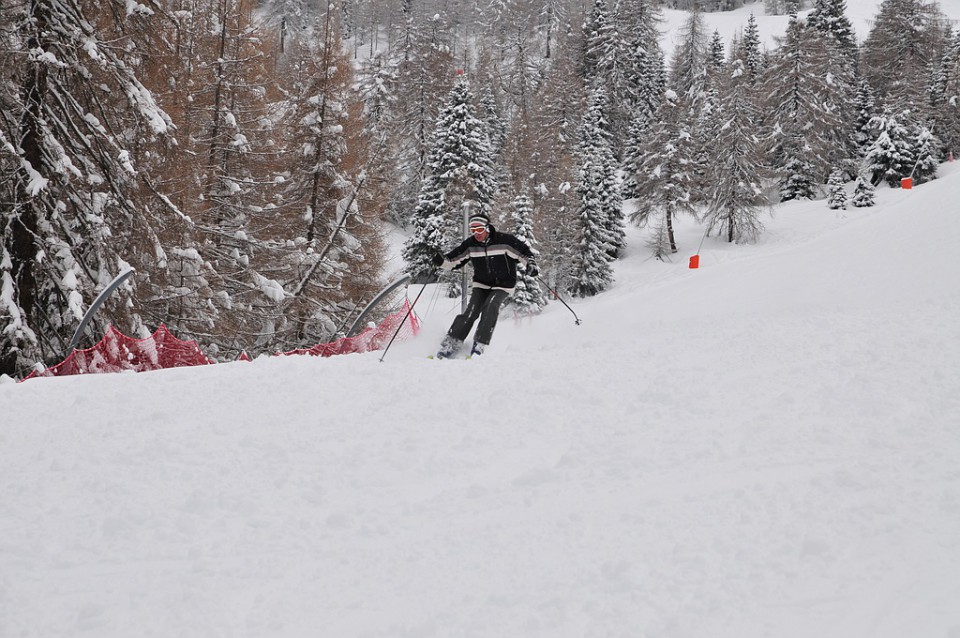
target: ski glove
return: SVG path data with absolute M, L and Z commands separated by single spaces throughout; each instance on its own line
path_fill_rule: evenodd
M 441 253 L 436 253 L 432 259 L 432 264 L 434 267 L 438 267 L 442 266 L 445 258 Z
M 531 277 L 537 277 L 540 271 L 536 263 L 531 260 L 526 263 L 526 274 Z

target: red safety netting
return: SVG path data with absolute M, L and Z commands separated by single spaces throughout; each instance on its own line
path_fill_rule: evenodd
M 308 354 L 314 356 L 330 357 L 334 355 L 375 351 L 385 347 L 396 332 L 398 339 L 405 339 L 416 335 L 419 331 L 420 326 L 418 318 L 411 310 L 409 300 L 405 300 L 400 310 L 388 316 L 377 326 L 368 328 L 355 337 L 343 338 L 333 342 L 324 344 L 319 344 L 310 348 L 293 350 L 281 353 L 283 355 L 297 355 Z M 409 321 L 405 320 L 409 313 Z
M 23 379 L 97 373 L 132 371 L 138 372 L 170 368 L 211 364 L 216 363 L 203 353 L 196 341 L 183 341 L 176 337 L 162 324 L 150 337 L 139 339 L 129 337 L 110 326 L 102 340 L 91 348 L 74 350 L 63 362 L 39 372 L 34 372 Z M 400 310 L 390 315 L 378 326 L 370 327 L 355 337 L 343 338 L 331 343 L 319 344 L 307 349 L 299 349 L 277 354 L 289 355 L 302 354 L 327 357 L 338 354 L 359 353 L 378 350 L 385 347 L 396 331 L 398 340 L 417 335 L 420 325 L 407 299 Z M 245 352 L 237 359 L 251 361 Z M 409 322 L 405 320 L 409 313 Z
M 138 372 L 168 368 L 211 364 L 215 363 L 205 355 L 195 341 L 183 341 L 173 336 L 165 326 L 161 325 L 151 336 L 143 339 L 134 339 L 109 326 L 105 336 L 94 346 L 88 349 L 75 349 L 63 362 L 39 372 L 34 372 L 24 378 L 62 376 L 82 374 L 130 371 Z

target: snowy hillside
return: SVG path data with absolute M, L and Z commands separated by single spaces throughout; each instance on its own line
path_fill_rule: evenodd
M 960 170 L 949 163 L 940 179 L 910 191 L 878 189 L 878 207 L 837 213 L 816 201 L 779 206 L 758 246 L 732 246 L 708 238 L 699 271 L 686 268 L 703 232 L 691 223 L 681 229 L 682 252 L 671 265 L 650 260 L 637 230 L 612 291 L 574 305 L 583 325 L 558 303 L 530 322 L 503 318 L 488 355 L 473 361 L 427 361 L 454 314 L 450 301 L 427 290 L 418 306 L 426 326 L 418 339 L 394 346 L 382 364 L 377 353 L 325 359 L 287 358 L 149 373 L 34 380 L 0 386 L 0 636 L 51 638 L 62 636 L 132 637 L 589 636 L 752 638 L 956 638 L 960 633 L 960 259 L 958 255 Z
M 784 36 L 789 20 L 789 15 L 766 15 L 763 2 L 756 2 L 732 11 L 709 13 L 704 13 L 703 17 L 707 33 L 711 35 L 715 29 L 720 34 L 727 49 L 735 37 L 739 40 L 751 14 L 755 16 L 762 39 L 762 43 L 769 51 L 777 47 L 776 39 Z M 845 15 L 850 20 L 858 41 L 862 43 L 868 37 L 882 0 L 847 0 Z M 661 48 L 669 58 L 678 42 L 682 26 L 689 16 L 688 12 L 665 9 L 663 13 Z M 937 4 L 956 29 L 960 19 L 960 0 L 940 0 Z M 806 9 L 800 13 L 801 17 L 808 15 L 813 9 Z

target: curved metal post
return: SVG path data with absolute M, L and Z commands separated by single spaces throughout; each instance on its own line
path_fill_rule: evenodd
M 362 326 L 365 318 L 382 300 L 390 295 L 395 290 L 399 287 L 408 283 L 411 279 L 411 275 L 405 274 L 391 283 L 375 296 L 371 302 L 367 305 L 345 334 L 349 337 L 354 336 L 358 327 Z
M 111 294 L 128 278 L 136 271 L 132 267 L 127 270 L 120 273 L 112 280 L 96 298 L 90 306 L 81 321 L 72 338 L 64 356 L 68 356 L 78 345 L 83 332 L 95 313 Z

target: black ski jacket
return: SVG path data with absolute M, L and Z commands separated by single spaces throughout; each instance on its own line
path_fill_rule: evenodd
M 444 256 L 443 268 L 448 270 L 460 268 L 469 261 L 473 267 L 473 287 L 502 289 L 512 293 L 516 285 L 517 263 L 525 264 L 534 256 L 528 245 L 513 235 L 496 231 L 495 227 L 491 226 L 486 242 L 481 242 L 471 235 L 458 246 Z

